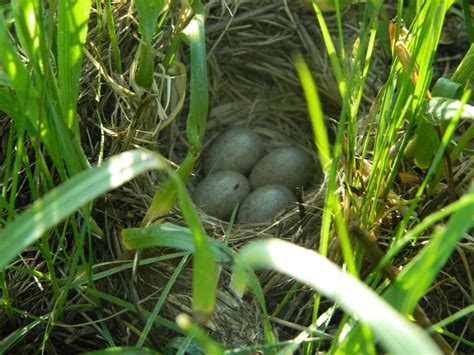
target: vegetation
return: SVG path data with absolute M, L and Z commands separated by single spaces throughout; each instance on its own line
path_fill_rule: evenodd
M 473 9 L 467 0 L 370 1 L 345 7 L 348 1 L 279 2 L 221 5 L 217 0 L 205 3 L 198 0 L 121 2 L 76 0 L 44 2 L 34 0 L 5 2 L 0 8 L 0 124 L 1 130 L 0 265 L 0 353 L 55 352 L 206 353 L 291 352 L 376 353 L 381 348 L 392 353 L 472 352 L 473 277 L 472 273 L 474 209 L 473 160 L 474 108 L 471 96 L 474 61 Z M 283 135 L 313 150 L 324 172 L 324 180 L 270 225 L 234 225 L 235 211 L 229 223 L 209 218 L 194 207 L 188 192 L 200 172 L 199 157 L 214 128 L 242 121 L 256 125 L 275 145 Z M 463 35 L 461 45 L 446 37 L 451 26 Z M 266 26 L 275 26 L 277 33 L 258 32 Z

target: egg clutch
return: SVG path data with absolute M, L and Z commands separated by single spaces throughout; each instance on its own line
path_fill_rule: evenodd
M 240 204 L 236 219 L 236 223 L 260 223 L 269 221 L 275 217 L 293 202 L 296 202 L 295 191 L 297 187 L 308 187 L 318 174 L 314 160 L 309 154 L 300 148 L 292 146 L 286 146 L 267 151 L 264 139 L 254 130 L 247 128 L 234 128 L 228 130 L 216 138 L 203 154 L 203 169 L 206 176 L 197 186 L 192 194 L 193 200 L 197 207 L 209 215 L 225 221 L 228 221 L 236 205 Z

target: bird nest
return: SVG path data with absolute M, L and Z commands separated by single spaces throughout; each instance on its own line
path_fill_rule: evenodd
M 329 134 L 333 132 L 331 114 L 336 117 L 340 104 L 340 98 L 313 12 L 302 2 L 259 2 L 258 7 L 252 2 L 235 2 L 230 9 L 218 0 L 207 3 L 206 31 L 209 86 L 209 109 L 204 146 L 229 126 L 242 125 L 256 130 L 273 148 L 288 143 L 302 148 L 314 155 L 316 151 L 301 85 L 294 66 L 293 54 L 302 53 L 311 69 L 318 85 L 327 116 Z M 160 65 L 151 91 L 147 93 L 133 83 L 133 70 L 118 74 L 114 68 L 112 52 L 107 49 L 99 53 L 95 39 L 98 34 L 93 31 L 89 33 L 88 59 L 85 63 L 86 75 L 93 79 L 100 72 L 104 81 L 99 108 L 103 112 L 101 129 L 104 135 L 104 150 L 108 156 L 135 147 L 157 151 L 178 166 L 189 148 L 185 138 L 187 107 L 185 73 L 177 64 L 173 69 L 181 75 L 160 72 Z M 321 213 L 325 187 L 321 177 L 306 191 L 302 192 L 298 203 L 293 204 L 268 223 L 256 225 L 233 225 L 227 242 L 230 247 L 237 249 L 244 243 L 261 237 L 279 237 L 309 248 L 317 248 Z M 206 325 L 216 339 L 229 346 L 256 344 L 263 341 L 261 311 L 252 298 L 238 299 L 229 288 L 230 272 L 224 268 L 219 281 L 217 308 L 214 316 Z M 142 221 L 155 190 L 160 184 L 159 174 L 153 173 L 138 178 L 122 188 L 110 193 L 102 204 L 118 236 L 122 227 L 136 227 Z M 176 262 L 171 260 L 139 268 L 135 282 L 136 302 L 144 309 L 151 310 L 164 286 L 176 267 Z M 191 311 L 191 282 L 190 269 L 186 267 L 174 284 L 160 314 L 173 321 L 178 313 Z M 133 35 L 135 21 L 127 3 L 123 2 L 114 7 L 114 19 L 121 53 L 135 53 L 139 41 Z M 300 303 L 292 302 L 273 316 L 277 326 L 281 326 L 281 333 L 301 328 L 297 324 L 308 324 L 311 312 L 302 312 L 301 304 L 310 300 L 309 292 L 299 292 Z M 269 272 L 263 272 L 259 274 L 270 312 L 283 298 L 285 293 L 293 284 L 288 278 Z M 208 235 L 219 240 L 223 239 L 229 224 L 201 213 L 200 217 Z M 167 44 L 173 20 L 171 15 L 169 25 L 155 45 L 159 58 Z M 91 86 L 84 96 L 89 99 L 80 106 L 90 118 L 96 108 L 90 99 L 97 89 Z M 120 328 L 125 334 L 131 322 L 140 328 L 140 320 L 121 317 L 117 319 Z M 178 208 L 173 208 L 166 221 L 183 226 L 184 221 Z M 190 191 L 202 175 L 199 161 L 189 183 Z M 133 69 L 136 56 L 122 57 L 122 67 Z M 152 338 L 170 339 L 170 330 L 157 329 Z M 127 259 L 133 257 L 130 253 L 121 249 L 117 239 L 117 258 Z M 189 56 L 185 48 L 177 54 L 177 63 L 189 61 Z M 144 251 L 144 256 L 163 255 L 169 251 L 152 249 Z M 129 299 L 130 293 L 126 286 L 112 291 Z M 98 127 L 91 129 L 88 121 L 87 135 L 97 134 Z M 149 120 L 135 119 L 146 110 Z M 347 31 L 354 37 L 354 33 L 348 26 Z M 94 82 L 86 77 L 84 82 Z
M 228 6 L 226 1 L 207 1 L 206 39 L 210 99 L 206 130 L 205 146 L 230 125 L 243 125 L 255 129 L 275 147 L 288 142 L 314 154 L 312 131 L 300 82 L 293 63 L 293 53 L 302 53 L 311 70 L 317 84 L 326 116 L 329 135 L 333 132 L 341 101 L 314 13 L 304 1 L 236 1 Z M 173 30 L 180 24 L 178 4 L 173 5 L 160 35 L 155 38 L 154 46 L 157 57 L 155 81 L 150 91 L 145 91 L 134 83 L 138 43 L 136 14 L 128 1 L 115 1 L 112 10 L 123 71 L 118 71 L 108 33 L 98 33 L 97 16 L 92 15 L 83 70 L 82 91 L 79 106 L 79 116 L 84 118 L 81 123 L 82 141 L 89 156 L 102 159 L 135 147 L 156 151 L 165 156 L 176 167 L 182 162 L 189 147 L 185 137 L 188 106 L 186 76 L 189 54 L 184 46 L 176 54 L 176 65 L 166 72 L 161 64 Z M 256 225 L 231 225 L 201 213 L 200 217 L 208 236 L 223 241 L 236 250 L 250 240 L 266 237 L 279 237 L 311 249 L 317 249 L 326 181 L 322 178 L 301 194 L 300 199 L 268 223 Z M 109 194 L 95 205 L 99 212 L 94 217 L 99 224 L 105 223 L 114 248 L 98 245 L 97 256 L 105 262 L 133 260 L 134 254 L 123 249 L 119 236 L 123 228 L 140 226 L 162 177 L 156 172 L 141 176 Z M 212 319 L 206 325 L 213 337 L 228 347 L 263 343 L 262 310 L 251 296 L 237 297 L 229 287 L 230 270 L 223 266 L 219 281 L 216 310 Z M 285 340 L 312 322 L 312 292 L 284 276 L 271 272 L 259 272 L 259 276 L 274 329 Z M 96 286 L 107 293 L 134 303 L 140 315 L 144 310 L 152 311 L 179 263 L 176 258 L 163 259 L 159 262 L 139 267 L 136 273 L 125 271 L 101 281 Z M 191 313 L 191 268 L 188 262 L 177 277 L 158 315 L 172 324 L 179 313 Z M 134 344 L 145 324 L 139 317 L 113 304 L 102 303 L 107 312 L 117 344 Z M 67 349 L 97 349 L 95 322 L 86 322 L 81 329 L 64 327 L 58 333 Z M 368 85 L 363 97 L 362 111 L 368 109 L 383 81 L 386 64 L 375 55 L 367 81 Z M 178 334 L 172 327 L 154 327 L 145 345 L 161 349 L 167 341 Z M 357 37 L 357 17 L 350 12 L 353 8 L 343 14 L 344 33 L 351 47 Z M 171 255 L 174 251 L 166 249 L 146 249 L 139 258 Z M 166 218 L 168 222 L 185 225 L 180 211 L 176 206 Z M 199 161 L 189 183 L 190 190 L 202 176 L 201 165 Z M 329 250 L 332 260 L 339 261 L 337 246 L 334 242 Z M 331 32 L 336 33 L 335 19 L 328 16 L 327 20 Z M 291 302 L 283 302 L 289 291 L 294 292 Z
M 302 53 L 317 84 L 327 120 L 330 136 L 341 105 L 338 90 L 314 14 L 304 1 L 211 1 L 206 4 L 207 15 L 206 30 L 210 100 L 205 146 L 229 126 L 238 125 L 250 126 L 267 139 L 272 148 L 287 142 L 299 146 L 314 155 L 315 150 L 304 97 L 293 62 L 293 53 Z M 122 71 L 117 67 L 108 33 L 99 31 L 98 20 L 106 17 L 92 14 L 83 69 L 81 98 L 78 106 L 83 146 L 93 164 L 130 148 L 141 148 L 159 152 L 176 167 L 181 163 L 189 147 L 185 137 L 188 106 L 186 77 L 189 54 L 184 46 L 176 54 L 176 65 L 166 72 L 160 64 L 165 57 L 172 33 L 181 23 L 178 4 L 173 5 L 160 34 L 154 40 L 156 63 L 155 81 L 151 90 L 145 91 L 134 83 L 139 37 L 133 2 L 113 1 L 112 8 L 117 42 L 120 49 Z M 141 266 L 133 273 L 126 270 L 103 279 L 93 286 L 122 302 L 97 302 L 87 294 L 73 293 L 72 302 L 87 299 L 90 303 L 80 311 L 68 310 L 49 338 L 46 352 L 80 352 L 110 345 L 98 335 L 97 323 L 107 321 L 116 345 L 134 344 L 145 324 L 123 301 L 132 302 L 139 315 L 154 308 L 179 264 L 173 249 L 145 249 L 140 256 L 141 260 L 162 257 L 160 261 Z M 317 249 L 325 187 L 324 178 L 302 194 L 300 199 L 268 223 L 256 225 L 231 225 L 201 213 L 200 217 L 208 235 L 236 249 L 251 240 L 267 237 L 279 237 L 311 249 Z M 162 179 L 157 172 L 140 176 L 94 203 L 94 220 L 107 231 L 111 246 L 94 239 L 95 270 L 106 266 L 130 262 L 136 256 L 122 247 L 119 235 L 123 229 L 140 225 Z M 261 309 L 251 296 L 237 297 L 229 287 L 230 271 L 223 265 L 219 280 L 216 310 L 213 317 L 206 325 L 213 337 L 223 344 L 232 347 L 263 343 Z M 282 339 L 288 339 L 311 323 L 313 294 L 310 290 L 279 274 L 267 271 L 258 273 L 274 332 Z M 433 320 L 444 318 L 470 303 L 465 288 L 472 242 L 459 243 L 458 253 L 451 258 L 444 274 L 448 275 L 425 299 Z M 173 319 L 181 312 L 191 313 L 192 276 L 189 260 L 174 282 L 159 312 L 160 323 L 167 326 L 155 326 L 145 345 L 160 349 L 178 333 Z M 19 309 L 38 311 L 50 307 L 51 293 L 45 292 L 39 296 L 27 276 L 14 277 L 9 289 Z M 386 60 L 375 53 L 364 92 L 361 116 L 368 110 L 381 86 L 387 69 Z M 350 54 L 357 35 L 357 17 L 350 12 L 358 9 L 353 5 L 343 16 L 346 52 Z M 18 346 L 23 353 L 33 352 L 44 333 L 37 327 Z M 472 179 L 472 159 L 467 154 L 457 170 L 461 187 Z M 166 221 L 185 226 L 180 209 L 176 207 L 166 217 Z M 189 184 L 190 189 L 203 176 L 199 161 Z M 332 34 L 337 32 L 334 17 L 325 16 Z M 330 257 L 339 262 L 337 244 L 332 243 Z M 411 197 L 409 189 L 402 186 L 399 192 Z M 319 310 L 323 310 L 331 304 L 323 299 Z M 438 67 L 446 69 L 450 61 L 445 60 Z M 414 248 L 405 258 L 409 259 L 418 251 Z M 105 317 L 95 319 L 100 311 Z M 35 258 L 34 263 L 43 262 L 41 258 Z

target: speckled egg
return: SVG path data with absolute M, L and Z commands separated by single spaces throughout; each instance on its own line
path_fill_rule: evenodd
M 202 181 L 196 188 L 193 194 L 193 200 L 197 207 L 201 208 L 206 214 L 216 217 L 222 220 L 228 220 L 233 210 L 237 204 L 243 201 L 245 197 L 249 194 L 251 189 L 250 184 L 246 177 L 239 172 L 227 170 L 222 170 L 211 174 Z
M 307 186 L 315 177 L 316 172 L 315 165 L 311 156 L 300 148 L 292 147 L 283 147 L 271 151 L 256 163 L 251 172 L 249 178 L 252 188 L 256 189 L 261 186 L 271 184 L 280 184 L 286 186 L 293 192 L 297 186 Z
M 291 202 L 295 202 L 296 198 L 292 192 L 287 187 L 280 185 L 266 185 L 257 189 L 247 196 L 240 206 L 237 218 L 237 223 L 260 223 L 268 221 L 274 218 L 279 213 L 285 209 Z
M 235 128 L 227 131 L 220 135 L 203 153 L 203 158 L 204 172 L 207 174 L 211 172 L 222 170 L 232 170 L 237 171 L 243 174 L 248 174 L 254 165 L 265 153 L 263 140 L 261 136 L 253 130 L 246 128 Z

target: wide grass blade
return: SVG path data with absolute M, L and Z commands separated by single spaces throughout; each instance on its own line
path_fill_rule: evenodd
M 58 6 L 57 58 L 58 68 L 58 82 L 61 95 L 61 104 L 66 117 L 66 125 L 71 132 L 77 132 L 78 127 L 77 125 L 76 110 L 79 92 L 80 74 L 83 53 L 83 49 L 87 34 L 91 0 L 70 0 L 68 1 L 59 1 Z
M 164 219 L 175 205 L 177 197 L 176 189 L 172 178 L 168 177 L 155 193 L 153 197 L 152 202 L 140 226 L 146 227 L 154 223 L 162 223 Z M 175 172 L 181 179 L 185 183 L 186 183 L 198 158 L 198 155 L 192 152 L 188 151 L 187 155 L 179 167 Z
M 473 79 L 474 75 L 474 42 L 470 47 L 468 51 L 450 79 L 463 85 L 469 83 Z
M 34 242 L 50 228 L 54 226 L 78 209 L 102 194 L 123 184 L 143 172 L 153 169 L 168 169 L 166 162 L 158 155 L 141 151 L 131 151 L 123 153 L 112 158 L 99 167 L 95 167 L 84 171 L 76 175 L 59 187 L 51 191 L 42 198 L 34 203 L 32 207 L 0 231 L 0 268 L 4 267 L 19 253 Z
M 200 1 L 194 1 L 193 6 L 195 14 L 183 31 L 189 44 L 191 56 L 190 96 L 190 107 L 187 120 L 186 133 L 188 141 L 200 152 L 205 130 L 208 108 L 208 89 L 207 62 L 205 38 L 205 10 Z
M 203 227 L 197 212 L 192 203 L 185 186 L 179 176 L 172 174 L 176 187 L 178 199 L 184 218 L 192 233 L 194 243 L 195 251 L 193 258 L 193 283 L 192 292 L 194 317 L 199 323 L 204 323 L 211 317 L 215 307 L 217 282 L 217 270 L 216 263 Z
M 31 103 L 36 101 L 38 97 L 36 90 L 29 79 L 27 67 L 23 64 L 18 55 L 16 49 L 9 36 L 8 31 L 8 25 L 3 13 L 0 13 L 0 64 L 2 64 L 4 72 L 8 75 L 8 80 L 16 95 L 9 95 L 9 98 L 18 100 L 18 107 L 24 108 L 24 114 L 20 116 L 24 122 L 21 122 L 31 133 L 36 134 L 38 127 L 38 107 Z
M 151 88 L 153 81 L 154 64 L 155 58 L 152 42 L 157 26 L 158 18 L 164 9 L 165 1 L 161 0 L 150 1 L 146 0 L 137 0 L 135 4 L 139 18 L 139 22 L 138 26 L 142 41 L 139 46 L 138 65 L 138 69 L 135 80 L 141 86 L 145 88 Z
M 398 313 L 383 299 L 359 280 L 343 272 L 340 268 L 324 257 L 315 252 L 278 239 L 267 239 L 269 240 L 254 242 L 244 247 L 240 253 L 240 257 L 234 267 L 234 286 L 241 291 L 246 286 L 245 269 L 259 267 L 274 269 L 309 285 L 336 302 L 348 313 L 368 325 L 387 350 L 394 354 L 432 354 L 441 352 L 425 332 Z
M 170 223 L 164 223 L 144 228 L 126 228 L 121 231 L 122 242 L 127 249 L 132 250 L 154 247 L 159 247 L 172 248 L 189 252 L 194 253 L 196 249 L 192 237 L 191 229 Z M 219 263 L 229 264 L 232 260 L 229 249 L 224 246 L 223 244 L 212 238 L 206 236 L 214 257 Z
M 112 53 L 114 59 L 115 69 L 118 73 L 122 73 L 122 69 L 121 58 L 120 50 L 118 44 L 116 30 L 114 24 L 114 20 L 111 7 L 110 0 L 104 0 L 104 11 L 107 27 L 109 33 L 111 45 Z

